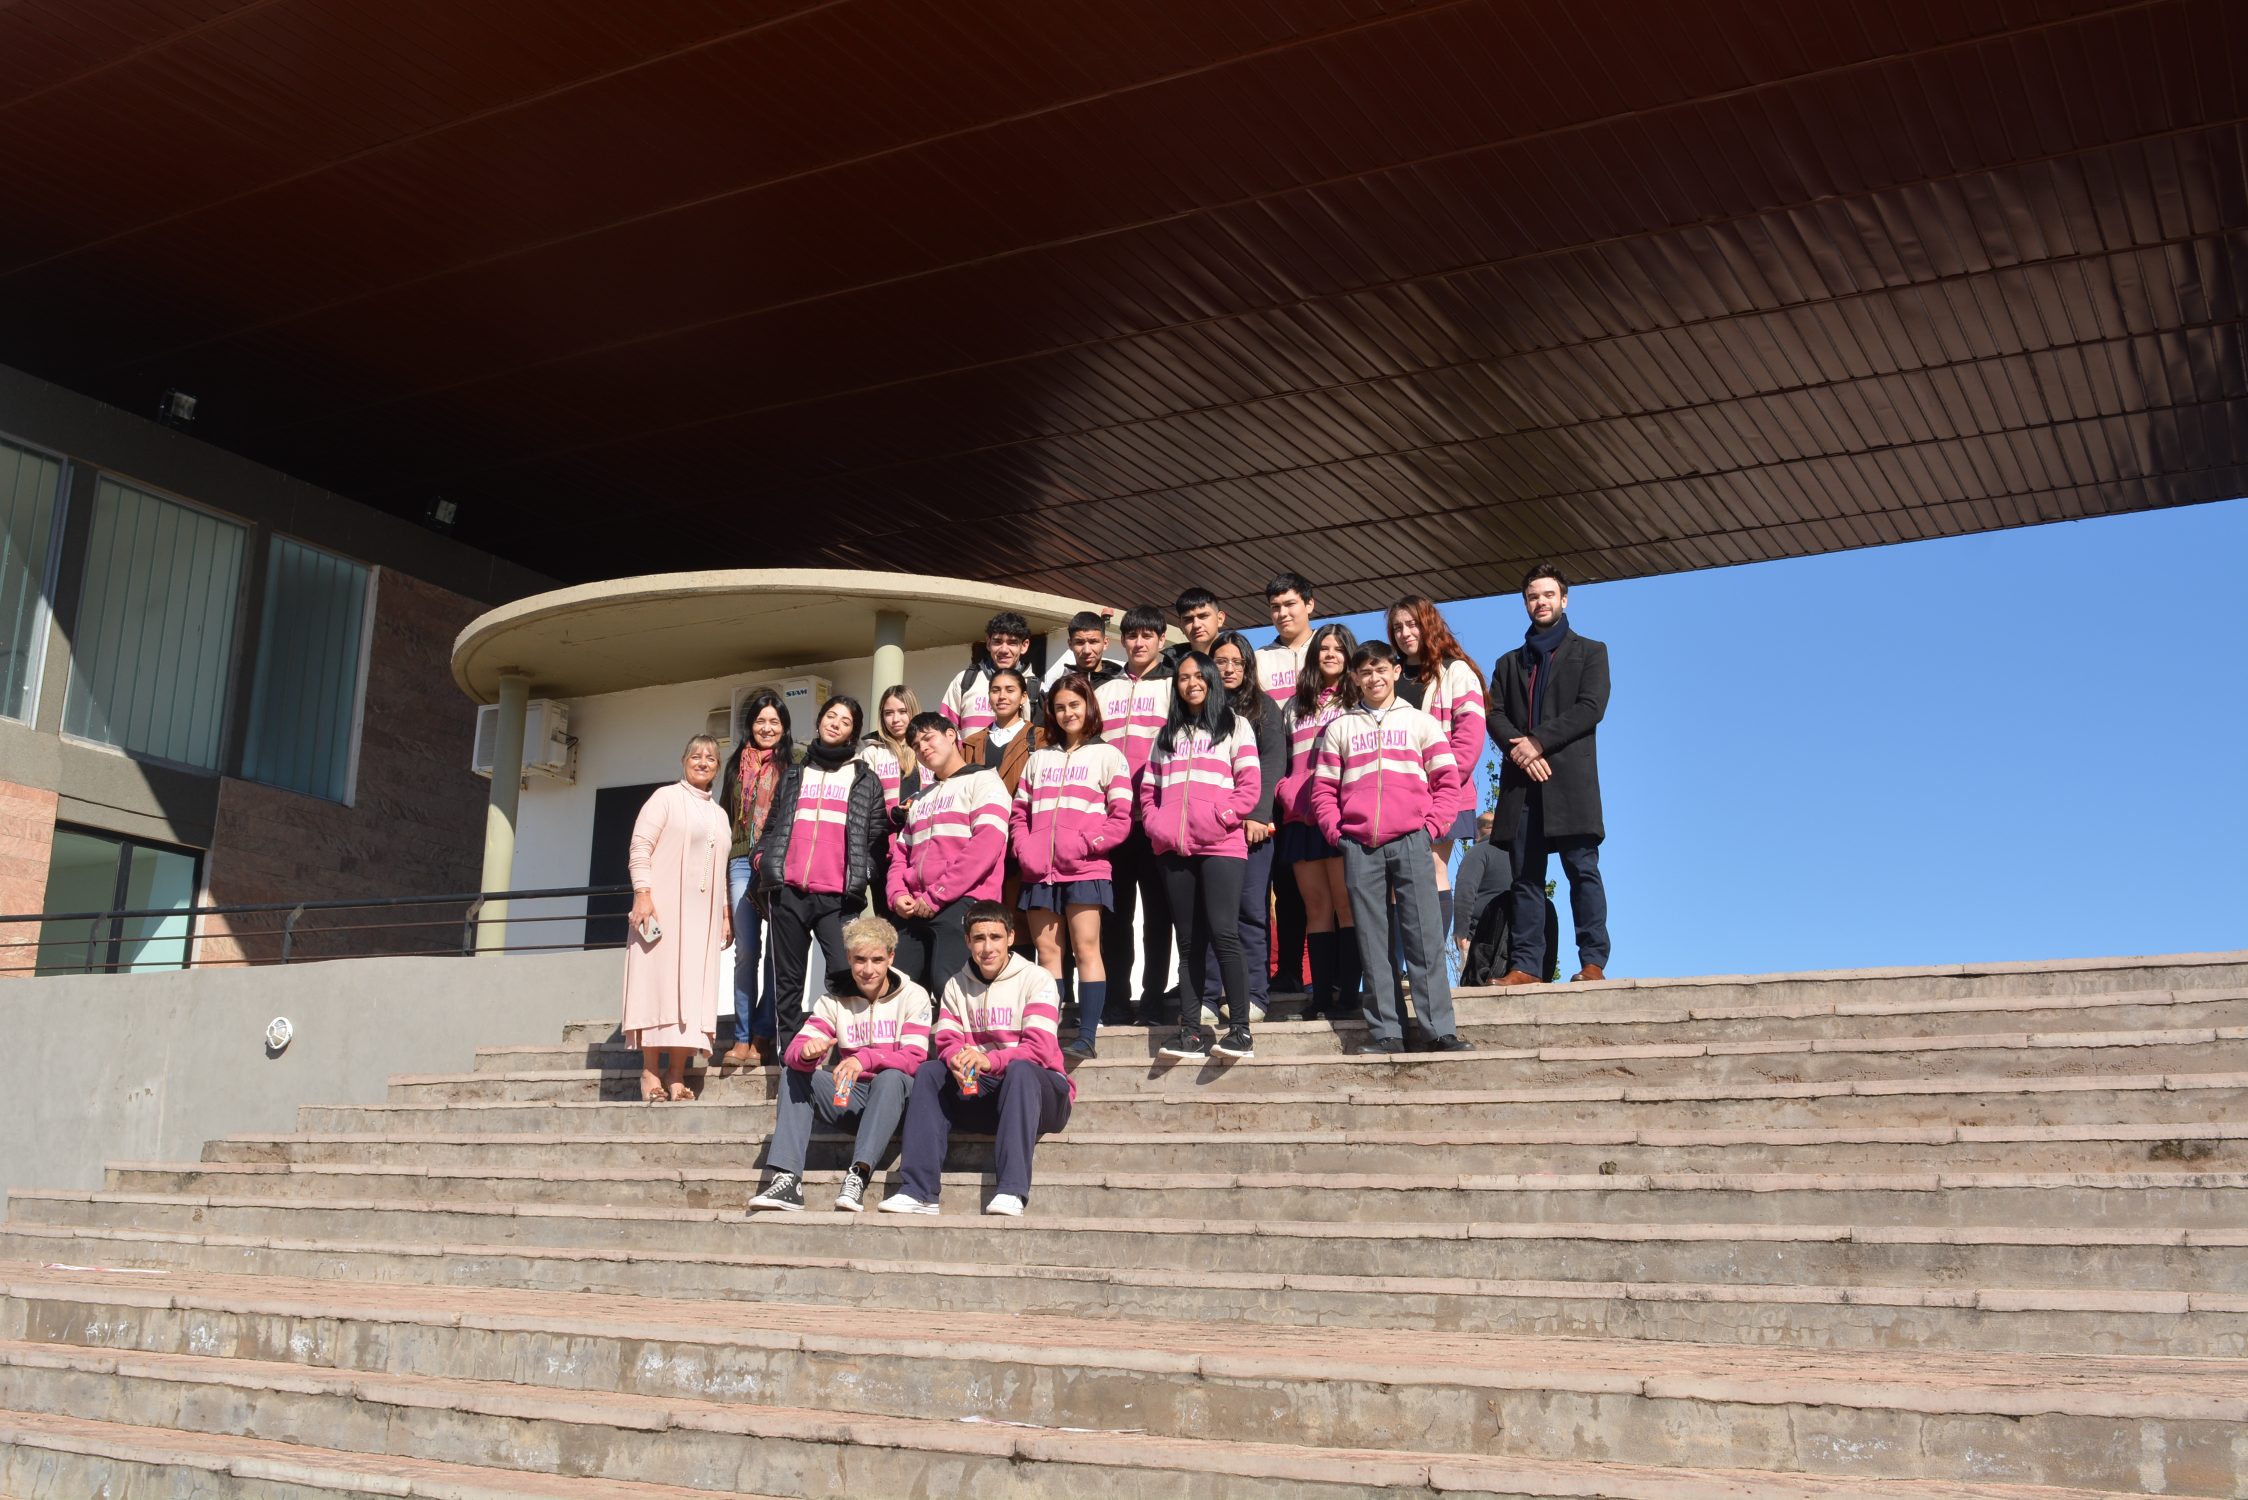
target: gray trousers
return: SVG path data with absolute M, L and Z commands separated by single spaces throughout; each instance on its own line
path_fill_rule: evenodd
M 1441 911 L 1435 886 L 1430 839 L 1419 829 L 1372 849 L 1346 836 L 1339 841 L 1364 976 L 1363 1013 L 1374 1042 L 1403 1042 L 1403 1015 L 1389 943 L 1392 892 L 1417 1014 L 1423 1031 L 1432 1039 L 1456 1034 L 1444 944 Z
M 855 1117 L 858 1123 L 852 1162 L 877 1168 L 899 1132 L 913 1079 L 903 1070 L 889 1069 L 855 1080 L 849 1105 L 838 1108 L 834 1102 L 835 1079 L 825 1067 L 811 1074 L 784 1068 L 778 1103 L 778 1122 L 768 1153 L 768 1167 L 774 1171 L 802 1174 L 814 1121 L 835 1126 Z

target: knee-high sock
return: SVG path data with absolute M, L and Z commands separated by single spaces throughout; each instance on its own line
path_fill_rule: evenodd
M 1079 1037 L 1089 1042 L 1094 1040 L 1104 1012 L 1107 988 L 1106 981 L 1080 980 L 1077 985 L 1079 997 Z
M 1336 1003 L 1345 1014 L 1356 1014 L 1360 1008 L 1360 989 L 1363 970 L 1361 953 L 1355 928 L 1342 928 L 1337 932 Z
M 1330 931 L 1307 934 L 1306 947 L 1311 973 L 1309 1013 L 1316 1014 L 1332 1005 L 1333 999 L 1338 947 L 1338 933 Z

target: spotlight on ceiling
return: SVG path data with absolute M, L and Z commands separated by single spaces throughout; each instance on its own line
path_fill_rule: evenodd
M 440 495 L 433 495 L 425 508 L 424 517 L 425 523 L 438 531 L 449 532 L 453 530 L 459 518 L 459 504 Z
M 186 429 L 195 419 L 198 403 L 197 398 L 175 388 L 165 392 L 159 411 L 158 420 L 165 425 L 178 429 Z

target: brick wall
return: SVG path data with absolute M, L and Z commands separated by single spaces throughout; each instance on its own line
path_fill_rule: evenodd
M 479 884 L 488 783 L 471 772 L 474 708 L 452 680 L 449 664 L 453 640 L 484 606 L 431 584 L 386 569 L 380 574 L 354 805 L 349 807 L 232 778 L 224 780 L 206 876 L 210 902 L 224 904 L 471 891 Z M 450 929 L 300 937 L 294 952 L 307 956 L 408 951 L 458 939 L 459 908 L 428 908 L 405 913 L 308 914 L 303 924 L 446 919 Z M 278 957 L 277 920 L 242 918 L 231 937 L 204 942 L 203 959 Z
M 0 782 L 0 913 L 37 912 L 43 905 L 58 800 L 56 792 Z M 37 924 L 0 924 L 0 973 L 35 962 L 35 949 L 7 946 L 36 941 Z

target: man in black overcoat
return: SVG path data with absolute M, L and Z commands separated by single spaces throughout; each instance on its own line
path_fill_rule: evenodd
M 1539 983 L 1546 949 L 1544 890 L 1549 853 L 1558 853 L 1569 885 L 1580 963 L 1577 980 L 1602 980 L 1610 950 L 1605 893 L 1598 867 L 1599 845 L 1604 836 L 1596 752 L 1596 730 L 1609 702 L 1610 676 L 1606 645 L 1574 633 L 1567 620 L 1567 581 L 1553 564 L 1538 564 L 1524 577 L 1523 596 L 1530 622 L 1523 647 L 1499 658 L 1492 673 L 1488 725 L 1491 742 L 1503 752 L 1496 826 L 1511 833 L 1509 968 L 1500 985 Z

